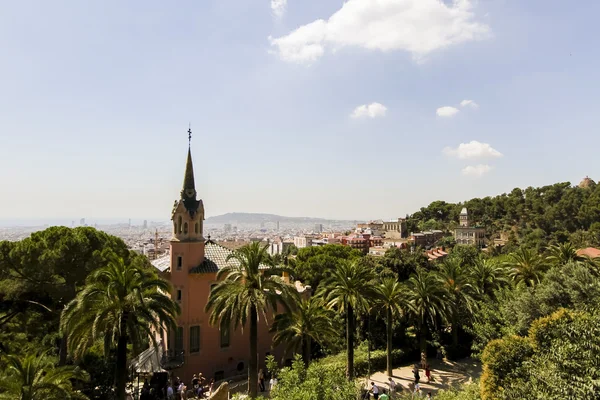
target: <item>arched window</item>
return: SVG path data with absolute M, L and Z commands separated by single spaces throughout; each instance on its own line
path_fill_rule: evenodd
M 178 228 L 178 233 L 181 233 L 182 231 L 182 218 L 183 217 L 179 216 L 178 220 L 178 224 L 179 230 Z
M 199 230 L 199 226 L 198 222 L 195 223 L 195 227 L 194 229 L 196 234 L 198 234 Z
M 177 231 L 177 225 L 176 221 L 173 221 L 173 225 L 174 231 L 173 231 L 176 235 Z
M 186 223 L 188 222 L 184 223 L 183 233 L 186 234 L 188 233 L 188 223 Z

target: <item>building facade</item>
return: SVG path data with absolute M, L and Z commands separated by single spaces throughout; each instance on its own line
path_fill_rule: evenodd
M 472 245 L 481 248 L 485 247 L 486 240 L 485 237 L 485 228 L 477 226 L 471 226 L 469 219 L 467 208 L 463 208 L 459 216 L 459 226 L 455 228 L 454 237 L 457 244 L 466 245 Z
M 209 314 L 204 311 L 211 290 L 217 283 L 216 274 L 223 267 L 237 261 L 226 259 L 233 251 L 203 237 L 204 207 L 202 200 L 197 199 L 191 153 L 188 149 L 183 188 L 179 200 L 175 201 L 171 215 L 173 226 L 173 236 L 170 241 L 170 266 L 161 274 L 172 283 L 172 298 L 180 304 L 181 313 L 177 321 L 177 329 L 163 338 L 165 355 L 183 355 L 183 364 L 172 372 L 186 382 L 190 382 L 193 374 L 203 373 L 205 377 L 218 379 L 246 373 L 248 364 L 249 335 L 247 330 L 222 330 L 209 324 Z M 269 332 L 269 324 L 272 320 L 266 321 L 260 318 L 258 329 L 258 346 L 259 364 L 264 368 L 265 357 L 271 353 L 281 358 L 282 352 L 272 348 L 272 336 Z

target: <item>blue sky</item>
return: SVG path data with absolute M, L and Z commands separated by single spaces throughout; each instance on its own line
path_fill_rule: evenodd
M 599 134 L 600 53 L 598 49 L 600 2 L 582 0 L 576 5 L 556 0 L 459 0 L 455 3 L 435 0 L 274 0 L 217 0 L 169 2 L 159 1 L 55 1 L 3 1 L 0 6 L 0 111 L 0 218 L 169 218 L 172 202 L 179 196 L 186 154 L 188 121 L 194 133 L 192 145 L 198 191 L 205 203 L 207 216 L 239 211 L 355 219 L 390 218 L 411 213 L 434 200 L 457 201 L 509 191 L 514 187 L 537 186 L 562 181 L 576 183 L 586 175 L 600 179 Z

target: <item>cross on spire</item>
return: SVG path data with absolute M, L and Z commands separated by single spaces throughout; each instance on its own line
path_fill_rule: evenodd
M 187 132 L 188 132 L 188 138 L 189 146 L 191 146 L 191 139 L 192 135 L 191 126 L 191 122 L 189 125 L 189 128 Z

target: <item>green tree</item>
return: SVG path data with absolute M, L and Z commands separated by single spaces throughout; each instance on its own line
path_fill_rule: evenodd
M 539 283 L 542 278 L 547 266 L 543 258 L 538 255 L 538 253 L 533 250 L 522 247 L 514 253 L 510 254 L 505 264 L 511 270 L 510 273 L 511 278 L 517 283 L 523 282 L 528 286 L 533 286 Z
M 577 254 L 577 250 L 571 243 L 568 242 L 551 246 L 548 250 L 548 255 L 546 259 L 550 265 L 556 266 L 565 264 L 569 262 L 576 262 L 585 261 L 585 257 L 581 256 Z
M 232 325 L 235 330 L 240 326 L 245 327 L 248 320 L 250 326 L 249 347 L 248 392 L 251 398 L 255 398 L 257 394 L 258 368 L 258 325 L 260 316 L 266 321 L 268 311 L 277 312 L 278 304 L 284 307 L 285 311 L 289 312 L 297 294 L 293 287 L 285 283 L 281 277 L 282 269 L 271 265 L 272 260 L 267 252 L 267 246 L 261 245 L 258 241 L 238 249 L 227 257 L 228 265 L 217 272 L 217 278 L 220 282 L 212 289 L 205 308 L 206 312 L 210 312 L 209 322 L 213 325 L 218 325 L 221 330 L 229 329 Z
M 17 341 L 9 340 L 12 352 L 20 352 L 27 347 L 17 338 L 25 339 L 35 347 L 39 345 L 38 341 L 47 341 L 58 332 L 60 315 L 65 305 L 75 297 L 90 272 L 104 265 L 108 262 L 101 250 L 108 249 L 127 260 L 135 256 L 130 254 L 124 242 L 120 239 L 90 227 L 69 228 L 65 227 L 51 227 L 42 231 L 35 232 L 29 237 L 17 242 L 0 242 L 0 296 L 4 310 L 8 315 L 17 310 L 31 322 L 4 325 L 4 330 Z M 63 365 L 66 361 L 66 338 L 60 339 L 59 363 Z M 39 303 L 46 307 L 46 312 L 40 308 Z
M 407 249 L 401 249 L 397 247 L 390 247 L 385 253 L 381 260 L 382 265 L 395 272 L 400 281 L 405 281 L 419 268 L 429 268 L 428 258 L 420 248 L 412 252 Z
M 6 356 L 5 361 L 7 366 L 0 379 L 0 399 L 13 400 L 55 400 L 88 399 L 82 394 L 75 391 L 72 384 L 74 380 L 86 381 L 90 378 L 86 372 L 77 367 L 69 366 L 55 367 L 51 359 L 44 354 L 38 355 L 29 354 L 22 357 L 10 355 Z
M 356 262 L 344 262 L 339 264 L 323 282 L 318 294 L 326 300 L 328 308 L 334 308 L 346 314 L 346 336 L 347 358 L 347 376 L 349 380 L 353 380 L 354 376 L 354 332 L 355 312 L 366 311 L 370 306 L 376 297 L 376 292 L 372 283 L 375 278 L 373 271 L 362 263 Z
M 484 352 L 482 359 L 484 364 L 481 382 L 481 399 L 511 399 L 522 398 L 524 393 L 531 398 L 566 399 L 597 399 L 600 394 L 600 360 L 597 356 L 600 346 L 600 317 L 596 314 L 561 309 L 551 315 L 537 320 L 532 324 L 527 337 L 509 336 L 489 343 Z
M 427 356 L 427 345 L 428 323 L 435 327 L 436 326 L 438 317 L 444 319 L 447 307 L 447 303 L 444 289 L 435 273 L 426 271 L 419 269 L 416 273 L 412 275 L 406 283 L 406 300 L 407 310 L 414 321 L 418 332 L 421 354 L 421 360 L 425 364 Z
M 471 245 L 456 245 L 449 254 L 448 258 L 457 261 L 461 265 L 467 267 L 471 267 L 477 263 L 481 255 L 481 251 L 475 246 Z
M 312 297 L 309 299 L 302 299 L 291 312 L 276 315 L 274 321 L 271 331 L 275 333 L 273 337 L 274 346 L 285 345 L 287 351 L 302 353 L 302 358 L 307 366 L 311 360 L 311 342 L 313 341 L 323 346 L 335 340 L 336 336 L 340 336 L 338 327 L 334 326 L 335 316 L 332 311 L 326 308 L 323 299 L 318 297 Z
M 470 270 L 470 273 L 472 284 L 480 296 L 494 297 L 494 292 L 498 290 L 509 282 L 506 269 L 504 266 L 493 259 L 479 259 Z
M 523 364 L 533 353 L 533 347 L 529 338 L 520 337 L 515 335 L 492 341 L 487 345 L 483 353 L 482 360 L 484 364 L 481 382 L 481 396 L 483 400 L 501 399 L 501 392 L 507 389 L 509 385 L 516 386 L 520 386 L 527 382 L 528 376 L 524 374 Z
M 385 310 L 386 320 L 386 341 L 387 363 L 387 372 L 388 376 L 392 376 L 392 339 L 393 317 L 398 315 L 402 315 L 404 306 L 406 301 L 405 297 L 404 288 L 400 282 L 392 278 L 384 278 L 377 287 L 379 299 L 378 300 L 379 305 Z
M 337 244 L 331 244 L 323 246 L 315 246 L 299 249 L 296 258 L 293 272 L 295 277 L 304 283 L 310 285 L 316 292 L 322 280 L 329 276 L 330 272 L 336 269 L 339 264 L 349 261 L 357 260 L 363 257 L 363 253 L 356 249 L 350 247 Z
M 309 367 L 307 368 L 300 357 L 296 356 L 291 367 L 283 368 L 280 372 L 273 368 L 270 372 L 278 375 L 278 383 L 269 395 L 272 400 L 319 400 L 323 399 L 350 400 L 356 400 L 360 393 L 359 389 L 354 381 L 347 381 L 344 376 L 344 370 L 340 369 L 327 367 L 318 362 L 311 363 Z
M 174 327 L 176 318 L 180 311 L 179 305 L 166 294 L 171 292 L 170 284 L 157 276 L 154 270 L 143 266 L 136 262 L 127 263 L 121 258 L 113 254 L 106 257 L 112 259 L 107 265 L 96 270 L 87 277 L 85 287 L 65 308 L 62 314 L 61 329 L 67 336 L 70 351 L 76 357 L 81 357 L 96 341 L 103 340 L 106 355 L 116 342 L 117 353 L 116 372 L 116 387 L 119 400 L 124 400 L 127 372 L 127 343 L 132 342 L 135 353 L 140 351 L 149 338 L 154 338 L 153 332 L 160 332 L 165 327 Z
M 458 334 L 461 314 L 465 313 L 470 317 L 475 306 L 475 290 L 471 282 L 470 277 L 463 265 L 459 263 L 458 259 L 447 259 L 441 265 L 437 273 L 440 281 L 445 292 L 445 309 L 449 318 L 452 331 L 452 343 L 455 349 L 458 345 Z

